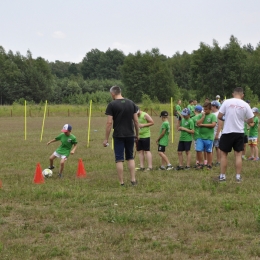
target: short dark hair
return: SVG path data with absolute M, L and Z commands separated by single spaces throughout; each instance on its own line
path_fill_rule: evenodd
M 118 86 L 113 86 L 110 88 L 110 92 L 116 95 L 122 94 L 121 93 L 121 88 Z
M 243 95 L 244 91 L 243 93 L 243 88 L 241 87 L 236 87 L 233 92 L 242 93 Z
M 203 104 L 203 108 L 207 108 L 211 109 L 211 102 L 206 102 Z
M 193 100 L 190 100 L 189 103 L 193 102 Z

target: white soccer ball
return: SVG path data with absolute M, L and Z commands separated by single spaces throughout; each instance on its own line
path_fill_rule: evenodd
M 48 169 L 44 169 L 42 172 L 43 176 L 46 178 L 52 177 L 53 173 L 52 170 Z

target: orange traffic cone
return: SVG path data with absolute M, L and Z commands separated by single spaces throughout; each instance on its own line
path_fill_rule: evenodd
M 79 178 L 85 178 L 86 176 L 86 172 L 84 168 L 84 166 L 82 160 L 83 159 L 79 159 L 78 164 L 78 168 L 76 177 L 77 176 Z
M 34 183 L 36 184 L 40 184 L 44 183 L 44 175 L 43 177 L 41 168 L 40 163 L 37 163 L 37 165 L 34 177 Z

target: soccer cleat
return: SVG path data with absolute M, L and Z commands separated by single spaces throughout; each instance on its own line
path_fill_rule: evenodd
M 173 170 L 175 168 L 171 165 L 167 165 L 169 166 L 166 166 L 166 170 Z
M 183 170 L 185 168 L 182 166 L 178 166 L 177 165 L 176 170 Z
M 166 170 L 166 168 L 162 166 L 161 167 L 160 165 L 159 170 Z
M 131 181 L 132 186 L 137 186 L 137 180 L 133 181 Z
M 226 178 L 222 177 L 219 176 L 218 179 L 219 182 L 225 182 L 226 180 Z
M 52 169 L 56 168 L 53 166 L 49 166 L 48 169 L 52 170 Z

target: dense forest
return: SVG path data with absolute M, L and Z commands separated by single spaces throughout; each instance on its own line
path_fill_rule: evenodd
M 187 100 L 192 99 L 203 100 L 206 96 L 213 99 L 218 93 L 222 98 L 231 96 L 232 90 L 236 87 L 244 87 L 247 97 L 257 103 L 260 96 L 260 42 L 255 48 L 251 44 L 243 45 L 233 35 L 224 47 L 220 47 L 217 41 L 213 40 L 212 46 L 200 42 L 200 48 L 190 53 L 185 52 L 181 53 L 177 52 L 171 58 L 160 53 L 159 49 L 155 48 L 144 53 L 138 51 L 134 54 L 125 55 L 122 51 L 116 49 L 103 52 L 97 49 L 93 49 L 85 55 L 80 63 L 75 63 L 58 61 L 50 62 L 41 57 L 33 58 L 29 49 L 25 57 L 18 52 L 14 54 L 11 50 L 7 52 L 0 45 L 0 105 L 11 104 L 15 102 L 21 103 L 25 100 L 36 103 L 47 100 L 54 104 L 66 103 L 75 104 L 85 104 L 92 100 L 96 102 L 106 103 L 110 101 L 109 88 L 114 85 L 119 85 L 123 91 L 123 95 L 138 103 L 145 97 L 155 102 L 169 102 L 170 98 Z

